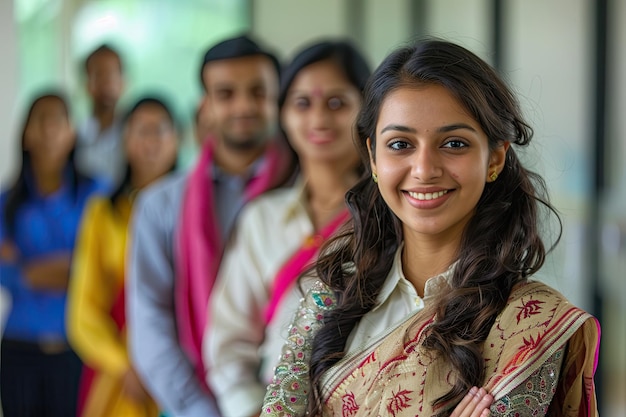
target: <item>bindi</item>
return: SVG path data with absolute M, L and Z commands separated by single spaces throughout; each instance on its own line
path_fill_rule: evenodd
M 321 87 L 314 87 L 311 93 L 313 97 L 323 97 L 323 91 Z

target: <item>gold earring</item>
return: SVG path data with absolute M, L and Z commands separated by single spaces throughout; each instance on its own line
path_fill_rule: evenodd
M 491 181 L 492 182 L 496 181 L 497 177 L 498 179 L 498 175 L 497 171 L 494 170 L 489 176 L 489 178 Z
M 378 183 L 378 177 L 376 173 L 372 173 L 372 179 L 374 183 Z

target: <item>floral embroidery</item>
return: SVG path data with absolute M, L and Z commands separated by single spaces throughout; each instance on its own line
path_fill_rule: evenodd
M 529 317 L 536 314 L 540 314 L 542 307 L 540 306 L 546 302 L 535 300 L 530 300 L 525 303 L 522 298 L 522 307 L 516 307 L 520 310 L 517 316 L 517 323 L 519 324 L 520 321 Z
M 353 392 L 347 392 L 342 398 L 342 417 L 350 417 L 354 416 L 359 409 L 359 407 L 357 403 Z
M 414 391 L 405 390 L 401 390 L 401 387 L 398 387 L 399 391 L 395 394 L 392 390 L 392 397 L 388 399 L 387 410 L 389 412 L 395 417 L 397 413 L 409 407 L 410 407 L 411 398 L 407 395 L 412 393 Z
M 537 334 L 537 337 L 535 338 L 531 336 L 528 339 L 524 337 L 523 340 L 524 345 L 520 347 L 518 352 L 506 366 L 503 371 L 504 374 L 510 373 L 517 368 L 520 364 L 524 362 L 529 355 L 532 355 L 533 351 L 542 343 L 543 337 L 541 334 Z
M 524 347 L 519 350 L 529 350 L 536 349 L 537 347 L 540 343 L 542 339 L 542 335 L 538 334 L 536 339 L 534 339 L 531 335 L 528 340 L 525 338 L 523 338 L 524 343 Z
M 325 309 L 333 305 L 334 301 L 334 297 L 331 294 L 327 293 L 320 292 L 318 293 L 312 293 L 312 297 L 315 301 L 316 304 L 320 307 Z
M 287 417 L 304 415 L 307 409 L 310 386 L 309 375 L 309 364 L 313 338 L 318 330 L 323 324 L 324 312 L 334 308 L 336 301 L 335 294 L 320 282 L 316 282 L 301 302 L 297 315 L 288 332 L 289 336 L 282 350 L 278 365 L 275 367 L 273 380 L 267 388 L 264 400 L 263 415 Z

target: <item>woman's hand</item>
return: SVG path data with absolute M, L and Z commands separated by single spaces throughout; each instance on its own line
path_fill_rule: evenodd
M 22 272 L 29 286 L 33 289 L 37 290 L 60 291 L 65 291 L 67 287 L 71 262 L 71 258 L 69 254 L 61 253 L 34 260 L 32 260 L 23 265 Z
M 13 243 L 6 241 L 2 241 L 4 242 L 0 242 L 0 261 L 9 264 L 13 264 L 17 262 L 19 258 L 19 253 L 16 247 Z
M 490 414 L 490 407 L 493 401 L 493 396 L 487 393 L 484 388 L 473 387 L 457 406 L 451 415 L 451 417 L 488 417 Z

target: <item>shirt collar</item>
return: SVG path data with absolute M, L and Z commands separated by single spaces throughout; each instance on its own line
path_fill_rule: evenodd
M 235 177 L 241 178 L 245 182 L 243 183 L 248 183 L 251 179 L 258 175 L 265 161 L 266 157 L 265 155 L 262 155 L 252 163 L 244 175 L 240 176 L 236 176 L 225 171 L 215 163 L 210 164 L 209 171 L 210 178 L 215 182 L 228 181 Z
M 298 218 L 304 210 L 305 213 L 307 211 L 306 206 L 307 202 L 306 189 L 306 182 L 300 175 L 296 180 L 292 187 L 294 191 L 290 196 L 288 200 L 283 220 L 287 223 L 294 218 Z
M 386 301 L 390 297 L 392 293 L 398 286 L 407 284 L 412 287 L 412 285 L 406 278 L 402 269 L 402 251 L 405 243 L 401 243 L 394 256 L 394 260 L 390 271 L 377 298 L 377 303 L 375 309 Z M 453 274 L 458 261 L 455 262 L 445 271 L 428 279 L 425 284 L 423 301 L 425 301 L 437 294 L 444 288 L 448 286 Z
M 84 144 L 90 143 L 88 144 L 94 143 L 100 138 L 106 135 L 114 135 L 117 137 L 121 136 L 122 130 L 122 119 L 120 115 L 116 114 L 111 125 L 102 131 L 100 131 L 100 124 L 98 120 L 95 116 L 91 115 L 78 127 L 78 132 L 80 137 L 80 141 Z
M 49 201 L 53 201 L 57 199 L 63 199 L 67 193 L 72 189 L 68 187 L 71 184 L 74 178 L 73 172 L 69 164 L 63 169 L 61 187 L 52 193 L 47 195 L 42 195 L 39 191 L 36 185 L 34 175 L 31 169 L 33 168 L 25 170 L 24 180 L 31 196 L 36 199 Z

